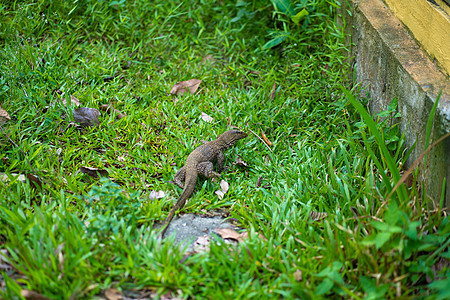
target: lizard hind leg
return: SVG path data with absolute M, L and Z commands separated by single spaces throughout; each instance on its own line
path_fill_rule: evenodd
M 184 165 L 183 167 L 179 169 L 177 173 L 175 174 L 174 179 L 174 183 L 181 188 L 184 188 L 184 183 L 186 175 L 186 168 Z

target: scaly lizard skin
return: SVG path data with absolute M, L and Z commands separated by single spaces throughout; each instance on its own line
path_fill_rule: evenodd
M 208 178 L 220 177 L 219 172 L 223 171 L 224 163 L 224 156 L 223 151 L 232 146 L 239 140 L 245 138 L 247 134 L 238 130 L 229 130 L 219 136 L 216 140 L 205 143 L 194 150 L 188 157 L 185 164 L 176 174 L 174 180 L 177 185 L 183 189 L 182 194 L 170 212 L 166 220 L 165 229 L 160 233 L 161 238 L 165 233 L 177 210 L 183 207 L 193 191 L 197 182 L 198 175 L 200 174 Z M 217 160 L 217 173 L 213 169 L 213 162 Z

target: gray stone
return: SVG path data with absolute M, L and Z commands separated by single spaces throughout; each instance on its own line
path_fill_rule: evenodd
M 209 217 L 193 214 L 185 214 L 174 218 L 170 224 L 163 238 L 168 238 L 174 235 L 175 239 L 175 244 L 180 245 L 184 248 L 188 244 L 186 251 L 192 251 L 194 243 L 198 238 L 207 235 L 211 237 L 215 229 L 222 228 L 231 228 L 236 229 L 223 217 L 219 216 Z M 155 224 L 154 230 L 158 231 L 162 224 Z

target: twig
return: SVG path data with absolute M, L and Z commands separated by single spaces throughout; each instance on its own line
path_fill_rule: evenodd
M 261 140 L 266 147 L 272 152 L 274 151 L 267 145 L 265 141 L 254 132 L 250 129 L 248 129 L 248 130 Z

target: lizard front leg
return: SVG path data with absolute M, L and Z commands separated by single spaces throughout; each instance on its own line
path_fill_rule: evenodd
M 220 177 L 221 175 L 213 170 L 213 163 L 208 161 L 209 162 L 203 162 L 199 164 L 198 163 L 197 169 L 199 174 L 203 175 L 204 177 L 211 178 Z
M 221 173 L 223 171 L 224 167 L 224 155 L 222 151 L 219 151 L 217 154 L 217 172 Z

